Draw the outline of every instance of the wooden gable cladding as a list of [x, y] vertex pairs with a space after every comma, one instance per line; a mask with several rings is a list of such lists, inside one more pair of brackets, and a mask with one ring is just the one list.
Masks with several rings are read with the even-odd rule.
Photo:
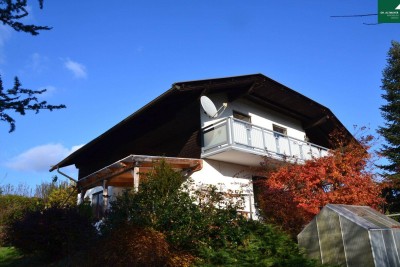
[[[106, 180], [107, 186], [124, 187], [133, 187], [138, 186], [138, 180], [140, 176], [146, 176], [146, 174], [153, 171], [156, 164], [163, 160], [172, 167], [175, 171], [183, 171], [191, 173], [202, 169], [202, 159], [181, 158], [165, 157], [139, 155], [130, 155], [85, 177], [79, 179], [77, 185], [80, 190], [84, 190], [98, 186], [103, 186]], [[137, 181], [134, 181], [136, 177]]]
[[188, 158], [200, 158], [201, 152], [201, 144], [198, 135], [200, 127], [200, 103], [189, 92], [182, 96], [173, 98], [149, 108], [145, 114], [138, 114], [135, 119], [130, 121], [114, 131], [114, 130], [97, 141], [97, 143], [76, 159], [75, 165], [79, 170], [79, 178], [85, 177], [99, 169], [131, 154], [138, 155], [143, 155]]

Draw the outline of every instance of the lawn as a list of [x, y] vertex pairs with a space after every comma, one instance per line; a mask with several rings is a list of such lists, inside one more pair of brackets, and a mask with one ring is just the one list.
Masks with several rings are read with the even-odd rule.
[[20, 266], [43, 266], [43, 262], [38, 259], [37, 257], [31, 256], [25, 256], [20, 253], [13, 247], [0, 247], [0, 267], [7, 266], [19, 267]]

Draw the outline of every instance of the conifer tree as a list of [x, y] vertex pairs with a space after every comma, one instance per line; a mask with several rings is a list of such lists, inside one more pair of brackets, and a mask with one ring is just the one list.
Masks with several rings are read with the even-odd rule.
[[[47, 26], [42, 26], [30, 24], [25, 24], [20, 20], [29, 15], [28, 8], [28, 0], [0, 0], [0, 21], [4, 24], [2, 25], [7, 25], [13, 28], [14, 30], [29, 33], [33, 35], [38, 35], [40, 30], [49, 30], [52, 28]], [[44, 8], [43, 7], [43, 0], [38, 0], [40, 9]]]
[[60, 105], [51, 105], [44, 101], [39, 101], [37, 96], [47, 91], [46, 89], [38, 90], [34, 90], [22, 88], [22, 86], [17, 77], [15, 79], [13, 88], [6, 90], [4, 89], [1, 77], [0, 78], [0, 121], [4, 121], [10, 124], [10, 128], [9, 132], [13, 132], [15, 129], [15, 119], [8, 114], [9, 111], [13, 111], [21, 115], [25, 115], [27, 111], [32, 111], [37, 113], [41, 110], [51, 110], [49, 111], [66, 108], [66, 106], [62, 104]]
[[[5, 90], [0, 76], [0, 120], [9, 123], [10, 127], [9, 133], [15, 131], [15, 119], [8, 114], [11, 110], [24, 116], [27, 111], [33, 111], [37, 113], [41, 110], [55, 110], [67, 107], [63, 104], [59, 105], [50, 105], [45, 101], [39, 101], [38, 96], [46, 92], [46, 89], [40, 90], [34, 90], [22, 88], [18, 78], [15, 77], [13, 88]], [[12, 27], [15, 31], [28, 33], [34, 36], [38, 35], [40, 30], [50, 30], [51, 27], [24, 23], [23, 19], [29, 15], [28, 0], [0, 0], [0, 22], [4, 25]], [[40, 9], [43, 9], [43, 0], [38, 0]]]
[[386, 142], [380, 151], [382, 155], [388, 160], [388, 164], [380, 166], [384, 171], [386, 176], [396, 180], [400, 179], [400, 42], [392, 41], [392, 45], [388, 52], [387, 65], [383, 72], [382, 85], [381, 87], [384, 92], [381, 97], [386, 100], [385, 104], [381, 106], [381, 113], [385, 121], [384, 126], [378, 128], [378, 133], [380, 134], [385, 138]]

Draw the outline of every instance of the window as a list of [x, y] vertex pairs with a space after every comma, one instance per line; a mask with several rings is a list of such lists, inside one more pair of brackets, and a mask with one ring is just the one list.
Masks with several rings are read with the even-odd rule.
[[233, 118], [241, 120], [241, 121], [245, 121], [246, 122], [251, 123], [251, 117], [242, 113], [235, 111], [233, 111]]
[[287, 129], [283, 127], [273, 124], [273, 128], [274, 134], [282, 136], [283, 135], [287, 135]]
[[259, 185], [268, 178], [267, 177], [254, 175], [252, 177], [253, 190], [254, 198], [254, 204], [257, 209], [260, 208], [259, 205], [260, 204], [258, 200], [260, 198], [262, 190], [262, 186]]
[[91, 203], [94, 216], [99, 219], [103, 217], [103, 190], [92, 195], [92, 203]]

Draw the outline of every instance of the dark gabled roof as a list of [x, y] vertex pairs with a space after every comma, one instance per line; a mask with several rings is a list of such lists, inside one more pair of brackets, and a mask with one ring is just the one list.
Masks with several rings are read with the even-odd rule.
[[[199, 114], [181, 114], [189, 112], [183, 108], [191, 106], [191, 110], [200, 109], [199, 102], [201, 95], [205, 95], [222, 92], [227, 93], [229, 102], [239, 98], [245, 98], [301, 121], [308, 137], [312, 142], [322, 146], [330, 147], [328, 137], [331, 132], [337, 128], [343, 129], [347, 134], [349, 138], [353, 138], [343, 125], [329, 109], [322, 105], [291, 89], [261, 74], [249, 75], [212, 79], [182, 82], [174, 83], [170, 89], [99, 136], [52, 167], [50, 171], [59, 168], [74, 164], [78, 165], [88, 161], [91, 156], [101, 153], [107, 153], [110, 148], [114, 149], [135, 138], [141, 138], [148, 133], [153, 132], [167, 120], [177, 116], [186, 116], [187, 122], [178, 122], [178, 127], [163, 127], [164, 135], [178, 133], [183, 127], [187, 128], [191, 123], [193, 127], [200, 127]], [[143, 153], [140, 151], [126, 151], [126, 155], [115, 156], [116, 159], [134, 153]]]

